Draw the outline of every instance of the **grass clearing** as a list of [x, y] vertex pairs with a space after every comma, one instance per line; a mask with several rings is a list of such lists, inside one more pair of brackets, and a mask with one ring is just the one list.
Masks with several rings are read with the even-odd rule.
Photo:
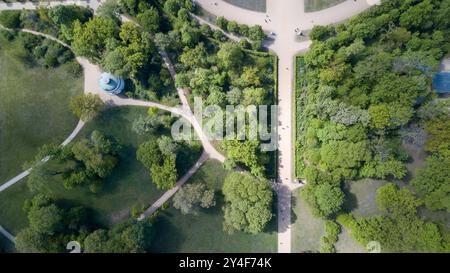
[[346, 199], [344, 205], [344, 211], [351, 211], [353, 215], [357, 218], [373, 216], [383, 214], [378, 208], [376, 201], [376, 190], [388, 182], [382, 180], [366, 179], [360, 180], [347, 182], [344, 187], [344, 191], [346, 195]]
[[139, 116], [147, 114], [147, 108], [143, 107], [130, 107], [111, 108], [107, 110], [90, 123], [82, 130], [77, 138], [79, 139], [88, 135], [94, 130], [100, 131], [108, 138], [113, 139], [122, 146], [119, 155], [119, 163], [110, 175], [105, 180], [101, 191], [96, 194], [91, 193], [87, 188], [83, 187], [67, 190], [63, 186], [59, 176], [49, 182], [47, 189], [48, 194], [56, 199], [60, 199], [73, 204], [85, 206], [93, 209], [97, 219], [100, 223], [107, 226], [121, 221], [129, 217], [130, 207], [136, 203], [150, 204], [157, 200], [163, 192], [157, 189], [151, 181], [149, 173], [144, 167], [136, 158], [136, 150], [141, 143], [147, 140], [151, 136], [139, 136], [131, 129], [133, 121]]
[[293, 253], [310, 252], [318, 252], [320, 247], [320, 239], [324, 233], [324, 219], [314, 217], [305, 201], [300, 197], [300, 191], [298, 190], [292, 193], [293, 198], [292, 199], [292, 227], [291, 248]]
[[[104, 182], [104, 187], [99, 193], [95, 194], [82, 187], [66, 191], [59, 177], [50, 178], [44, 190], [50, 197], [60, 200], [65, 203], [75, 205], [81, 205], [89, 208], [94, 212], [95, 221], [105, 226], [109, 226], [114, 223], [119, 222], [129, 217], [131, 206], [138, 202], [145, 204], [150, 204], [157, 200], [162, 193], [152, 183], [148, 172], [141, 163], [136, 160], [136, 150], [138, 145], [150, 137], [137, 136], [131, 129], [133, 120], [138, 116], [147, 114], [147, 108], [141, 107], [122, 107], [107, 109], [98, 117], [86, 125], [77, 138], [77, 140], [89, 134], [95, 129], [99, 131], [109, 138], [113, 138], [121, 144], [122, 148], [119, 154], [119, 162], [113, 172]], [[26, 215], [22, 210], [23, 202], [32, 196], [24, 180], [10, 188], [0, 194], [0, 224], [15, 234], [27, 225]]]
[[266, 12], [267, 9], [266, 4], [266, 0], [223, 0], [226, 2], [232, 5], [245, 9], [258, 12]]
[[54, 142], [61, 142], [70, 134], [79, 120], [72, 114], [68, 106], [70, 98], [83, 92], [83, 77], [77, 77], [69, 72], [67, 64], [57, 68], [27, 67], [21, 59], [17, 57], [21, 50], [17, 43], [0, 38], [0, 151], [0, 185], [22, 171], [22, 164], [34, 158], [38, 148], [44, 144]]
[[[236, 232], [231, 235], [223, 232], [223, 213], [222, 209], [223, 201], [223, 196], [218, 192], [216, 194], [216, 206], [212, 208], [203, 210], [197, 215], [184, 215], [178, 210], [172, 207], [162, 211], [158, 216], [155, 224], [156, 228], [156, 235], [153, 244], [154, 252], [174, 253], [187, 252], [225, 253], [234, 252], [246, 253], [269, 252], [277, 252], [277, 240], [276, 219], [274, 218], [269, 225], [266, 232], [258, 235], [252, 235], [241, 232]], [[192, 177], [188, 183], [196, 183], [203, 182], [217, 191], [221, 189], [223, 182], [229, 171], [225, 170], [220, 162], [214, 161], [207, 161], [196, 174]]]
[[305, 0], [305, 12], [313, 12], [318, 11], [332, 7], [341, 3], [345, 2], [347, 0]]

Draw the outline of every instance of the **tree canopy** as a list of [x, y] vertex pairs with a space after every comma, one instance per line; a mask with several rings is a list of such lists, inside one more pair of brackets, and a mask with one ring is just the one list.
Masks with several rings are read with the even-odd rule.
[[273, 196], [269, 181], [257, 179], [248, 174], [232, 173], [225, 180], [222, 190], [225, 198], [224, 215], [224, 230], [231, 232], [234, 230], [239, 230], [254, 234], [262, 232], [272, 218], [272, 202]]

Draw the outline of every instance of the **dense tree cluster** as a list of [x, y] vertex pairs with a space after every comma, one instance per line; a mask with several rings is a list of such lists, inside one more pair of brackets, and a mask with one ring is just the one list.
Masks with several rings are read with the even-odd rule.
[[[436, 103], [431, 103], [420, 113], [423, 117], [424, 129], [427, 134], [425, 145], [425, 150], [432, 154], [427, 158], [424, 167], [417, 170], [416, 176], [411, 182], [415, 190], [423, 200], [426, 207], [432, 210], [445, 210], [450, 213], [450, 171], [448, 167], [450, 164], [450, 120], [448, 116], [448, 108], [450, 104], [450, 100], [446, 99]], [[426, 108], [431, 107], [431, 111]]]
[[248, 174], [235, 172], [229, 175], [225, 180], [222, 190], [225, 199], [224, 214], [224, 231], [233, 232], [234, 230], [243, 231], [254, 234], [262, 232], [272, 218], [272, 202], [273, 196], [269, 181], [255, 178]]
[[[421, 112], [433, 98], [430, 75], [438, 69], [440, 61], [449, 51], [450, 5], [448, 1], [433, 0], [413, 1], [392, 0], [373, 7], [345, 23], [333, 26], [318, 26], [313, 29], [310, 36], [314, 40], [310, 51], [303, 56], [304, 63], [302, 73], [304, 85], [299, 85], [300, 91], [298, 109], [298, 149], [297, 175], [311, 183], [304, 190], [305, 198], [312, 207], [316, 215], [326, 217], [338, 212], [343, 200], [343, 194], [338, 185], [344, 179], [357, 179], [363, 177], [402, 179], [407, 173], [404, 162], [410, 158], [401, 145], [400, 130], [422, 116]], [[440, 122], [429, 123], [426, 127], [431, 137], [427, 145], [430, 151], [437, 149], [448, 149], [448, 134], [444, 133], [448, 119], [448, 112]], [[423, 185], [421, 190], [424, 195], [435, 193], [445, 203], [444, 196], [448, 197], [443, 180], [435, 183], [415, 183]], [[422, 174], [421, 179], [426, 180], [430, 175]], [[436, 206], [443, 208], [442, 204]]]
[[307, 172], [308, 185], [301, 190], [302, 196], [308, 204], [314, 216], [326, 218], [332, 216], [336, 213], [339, 212], [344, 202], [345, 197], [343, 192], [340, 187], [340, 183], [335, 181], [331, 176], [324, 173], [319, 173], [308, 169]]
[[385, 214], [381, 216], [355, 219], [350, 215], [340, 215], [337, 220], [345, 226], [350, 229], [354, 238], [363, 245], [367, 245], [370, 241], [376, 241], [380, 243], [382, 251], [387, 252], [409, 252], [413, 251], [424, 252], [448, 252], [450, 249], [450, 242], [443, 228], [433, 223], [422, 220], [417, 214], [417, 209], [423, 202], [418, 199], [407, 189], [400, 189], [392, 183], [389, 183], [378, 189], [376, 199], [378, 206]]
[[80, 242], [82, 252], [90, 253], [135, 253], [144, 252], [148, 250], [153, 236], [152, 221], [148, 219], [140, 222], [128, 221], [114, 226], [110, 229], [96, 229], [97, 225], [92, 222], [90, 213], [88, 209], [81, 207], [69, 207], [65, 205], [61, 205], [57, 202], [42, 194], [38, 194], [31, 199], [26, 201], [24, 205], [24, 209], [28, 216], [29, 226], [21, 231], [17, 235], [15, 244], [16, 248], [19, 252], [30, 253], [65, 253], [67, 244], [72, 241]]
[[50, 148], [45, 147], [39, 154], [52, 156], [52, 164], [43, 164], [39, 161], [44, 157], [36, 157], [38, 162], [31, 172], [28, 182], [29, 190], [36, 191], [42, 191], [46, 181], [52, 176], [61, 175], [64, 187], [68, 189], [78, 186], [87, 185], [92, 193], [98, 192], [104, 179], [112, 172], [118, 161], [117, 155], [120, 148], [117, 143], [115, 143], [96, 130], [89, 137], [70, 144], [64, 147], [55, 146]]
[[15, 244], [17, 250], [21, 252], [30, 253], [55, 252], [65, 252], [67, 243], [73, 240], [79, 240], [83, 238], [90, 229], [88, 218], [89, 218], [89, 213], [84, 207], [73, 207], [67, 208], [59, 205], [45, 195], [39, 194], [25, 202], [24, 208], [28, 216], [29, 226], [18, 233]]
[[[249, 50], [245, 42], [241, 43], [235, 43], [227, 39], [220, 30], [212, 31], [209, 26], [200, 24], [184, 14], [192, 9], [190, 1], [165, 1], [164, 10], [169, 16], [169, 20], [173, 28], [168, 32], [155, 35], [155, 43], [161, 48], [166, 50], [174, 60], [178, 61], [177, 67], [176, 86], [190, 90], [190, 100], [196, 97], [201, 97], [205, 106], [217, 106], [223, 108], [227, 105], [240, 105], [244, 106], [255, 105], [267, 105], [273, 103], [274, 81], [274, 65], [272, 56], [268, 53], [256, 52]], [[222, 145], [231, 159], [228, 165], [233, 167], [236, 163], [242, 164], [251, 169], [253, 174], [263, 177], [266, 173], [264, 165], [268, 163], [266, 154], [257, 152], [260, 143], [249, 141], [236, 141], [232, 140]], [[244, 158], [244, 153], [236, 152], [239, 147], [245, 147], [251, 158]], [[260, 28], [254, 27], [251, 31], [259, 33]], [[260, 33], [259, 39], [264, 39], [264, 33]]]
[[149, 249], [154, 233], [151, 220], [144, 220], [138, 222], [130, 221], [116, 225], [110, 229], [100, 229], [96, 230], [85, 237], [83, 247], [85, 253], [144, 253]]
[[176, 151], [170, 153], [164, 154], [159, 147], [159, 143], [158, 139], [152, 139], [140, 145], [137, 151], [137, 158], [150, 172], [152, 182], [156, 185], [158, 189], [169, 189], [175, 186], [177, 180], [176, 159]]

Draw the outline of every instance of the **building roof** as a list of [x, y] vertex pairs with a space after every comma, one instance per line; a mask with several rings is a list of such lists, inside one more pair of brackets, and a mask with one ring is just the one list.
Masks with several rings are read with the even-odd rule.
[[99, 84], [102, 90], [112, 94], [118, 94], [122, 92], [125, 86], [124, 81], [124, 80], [109, 73], [105, 73], [107, 72], [101, 74], [101, 76], [99, 80]]
[[444, 94], [445, 93], [450, 93], [450, 72], [448, 72], [444, 71], [436, 74], [433, 79], [433, 89], [438, 93]]

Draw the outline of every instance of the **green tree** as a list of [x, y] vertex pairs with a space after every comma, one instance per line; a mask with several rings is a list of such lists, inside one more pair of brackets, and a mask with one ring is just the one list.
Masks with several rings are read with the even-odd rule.
[[215, 205], [214, 195], [214, 191], [209, 189], [205, 184], [201, 183], [196, 183], [194, 184], [188, 184], [182, 187], [175, 195], [173, 200], [175, 208], [180, 210], [184, 214], [198, 214], [199, 208], [209, 208]]
[[248, 174], [232, 173], [225, 180], [222, 190], [225, 198], [224, 215], [224, 229], [229, 232], [236, 230], [241, 230], [252, 234], [256, 234], [263, 231], [272, 217], [272, 211], [271, 213], [273, 195], [268, 181], [256, 179]]
[[44, 234], [52, 235], [56, 232], [61, 228], [61, 222], [62, 218], [61, 211], [56, 205], [53, 204], [48, 206], [37, 208], [32, 208], [28, 214], [28, 218], [30, 223], [30, 227]]
[[137, 19], [140, 25], [147, 31], [152, 33], [156, 33], [159, 29], [159, 25], [160, 19], [158, 12], [154, 7], [151, 7], [151, 8], [137, 15]]
[[225, 68], [230, 69], [234, 69], [236, 68], [242, 63], [243, 53], [241, 49], [237, 44], [229, 42], [225, 43], [223, 43], [220, 47], [220, 49], [217, 54], [217, 58], [218, 57], [220, 62]]
[[65, 25], [70, 26], [75, 20], [79, 20], [82, 24], [83, 23], [89, 20], [92, 16], [92, 12], [88, 9], [75, 5], [58, 5], [53, 7], [48, 10], [48, 15], [53, 22], [58, 25]]
[[160, 127], [160, 122], [158, 118], [158, 116], [153, 116], [147, 115], [145, 116], [140, 116], [134, 120], [132, 126], [132, 130], [138, 134], [138, 135], [142, 135], [151, 134], [157, 131]]
[[104, 105], [103, 101], [101, 99], [98, 95], [90, 94], [84, 94], [73, 97], [70, 102], [70, 107], [77, 117], [86, 122], [91, 120], [103, 109]]
[[42, 233], [32, 228], [29, 227], [22, 230], [17, 234], [15, 243], [15, 247], [19, 252], [24, 253], [43, 253], [48, 251], [47, 244], [48, 238]]
[[151, 178], [152, 176], [152, 181], [156, 186], [159, 189], [167, 190], [175, 187], [177, 180], [176, 157], [175, 155], [165, 157], [162, 165], [155, 164], [151, 166], [150, 170]]
[[115, 21], [109, 18], [97, 16], [82, 25], [79, 21], [74, 21], [73, 28], [72, 46], [76, 54], [79, 55], [84, 56], [93, 61], [98, 63], [106, 49], [106, 46], [109, 39], [114, 39], [118, 34], [118, 28]]
[[250, 169], [253, 175], [260, 177], [262, 177], [264, 173], [264, 168], [260, 162], [259, 156], [259, 146], [261, 144], [257, 141], [250, 141], [228, 140], [223, 141], [223, 146], [227, 153], [229, 159], [235, 162], [244, 164], [246, 166]]
[[10, 10], [12, 11], [1, 11], [0, 14], [0, 24], [7, 28], [13, 28], [11, 29], [18, 28], [19, 28], [21, 23], [20, 16], [21, 12], [20, 11], [16, 11]]
[[159, 149], [164, 156], [176, 156], [178, 149], [180, 148], [177, 142], [174, 141], [171, 137], [167, 136], [162, 136], [157, 140]]
[[149, 171], [151, 167], [151, 166], [161, 164], [159, 163], [163, 160], [163, 156], [159, 149], [159, 146], [157, 140], [153, 139], [146, 142], [142, 143], [139, 147], [137, 151], [137, 158]]
[[415, 189], [422, 198], [425, 204], [429, 209], [434, 210], [445, 209], [450, 213], [450, 172], [448, 167], [450, 163], [450, 154], [448, 150], [440, 154], [435, 154], [427, 158], [425, 167], [417, 170], [416, 177], [411, 182]]

